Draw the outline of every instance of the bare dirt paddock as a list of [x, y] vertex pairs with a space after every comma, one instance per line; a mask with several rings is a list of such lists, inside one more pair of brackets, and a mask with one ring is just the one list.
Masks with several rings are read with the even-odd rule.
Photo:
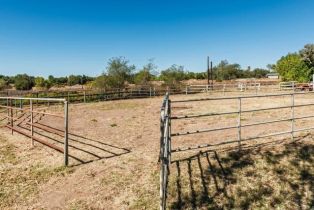
[[[160, 109], [162, 98], [158, 98], [114, 101], [83, 104], [71, 104], [69, 112], [70, 119], [69, 140], [70, 167], [62, 167], [63, 158], [62, 154], [38, 143], [32, 149], [30, 139], [16, 133], [12, 137], [8, 129], [0, 128], [0, 209], [159, 209], [159, 167], [158, 162], [160, 129], [159, 125]], [[199, 150], [173, 154], [168, 195], [168, 208], [175, 209], [245, 209], [260, 208], [305, 209], [313, 205], [314, 179], [313, 156], [314, 149], [310, 132], [298, 132], [296, 142], [292, 142], [289, 135], [264, 139], [255, 140], [249, 143], [244, 143], [243, 147], [263, 143], [262, 147], [253, 147], [242, 152], [230, 151], [205, 152], [206, 147], [200, 155]], [[182, 132], [198, 129], [211, 128], [234, 125], [237, 116], [230, 115], [225, 117], [208, 117], [196, 120], [184, 120], [172, 123], [173, 133]], [[185, 104], [173, 104], [173, 115], [197, 114], [209, 112], [232, 111], [238, 105], [230, 101], [222, 104], [216, 101], [211, 103], [205, 102], [196, 102]], [[236, 136], [236, 130], [225, 132], [220, 131], [212, 134], [203, 133], [184, 137], [173, 137], [173, 148], [205, 143], [220, 142]], [[43, 135], [54, 144], [60, 144], [61, 134], [52, 127], [62, 128], [62, 121], [53, 120], [44, 116], [38, 124], [52, 130], [51, 134], [47, 135], [37, 129], [37, 135]], [[245, 124], [260, 120], [289, 117], [289, 110], [276, 110], [256, 113], [242, 116]], [[289, 98], [280, 97], [275, 99], [259, 99], [243, 102], [243, 108], [268, 107], [290, 104]], [[252, 136], [263, 133], [281, 131], [290, 128], [289, 122], [259, 126], [252, 129], [243, 130], [243, 135]], [[310, 106], [296, 109], [296, 115], [310, 115], [312, 112]], [[205, 97], [204, 94], [182, 96], [171, 96], [171, 100]], [[296, 122], [296, 126], [309, 126], [314, 123], [312, 118]], [[297, 99], [297, 103], [309, 103], [314, 101], [314, 95]]]

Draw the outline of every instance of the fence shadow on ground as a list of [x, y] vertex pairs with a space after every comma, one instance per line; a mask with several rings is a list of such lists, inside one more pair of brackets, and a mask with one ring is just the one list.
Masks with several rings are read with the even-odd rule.
[[[102, 140], [97, 140], [73, 133], [70, 132], [68, 135], [69, 154], [70, 160], [70, 166], [76, 166], [89, 163], [100, 160], [112, 158], [127, 154], [132, 151], [129, 149], [110, 144]], [[64, 131], [61, 130], [43, 123], [39, 120], [34, 121], [34, 134], [45, 141], [52, 143], [61, 147], [63, 147], [64, 141]], [[21, 130], [25, 132], [30, 132], [30, 123], [27, 117], [21, 121], [17, 126]]]
[[300, 209], [309, 209], [314, 206], [314, 144], [309, 141], [302, 141], [306, 138], [312, 140], [311, 137], [306, 136], [293, 142], [278, 145], [279, 149], [273, 149], [277, 146], [264, 148], [265, 145], [252, 147], [241, 151], [236, 150], [224, 152], [208, 151], [180, 160], [174, 161], [171, 165], [171, 177], [168, 190], [168, 208], [173, 209], [244, 209], [267, 208]]

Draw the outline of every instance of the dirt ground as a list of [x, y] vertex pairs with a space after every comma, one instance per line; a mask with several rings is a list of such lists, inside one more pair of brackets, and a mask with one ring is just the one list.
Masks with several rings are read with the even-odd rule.
[[[35, 142], [35, 147], [31, 147], [30, 139], [16, 133], [12, 136], [9, 129], [0, 128], [0, 166], [1, 170], [0, 203], [0, 209], [159, 209], [159, 167], [158, 163], [160, 127], [159, 128], [160, 109], [162, 97], [154, 98], [110, 101], [82, 104], [70, 104], [69, 108], [70, 124], [70, 132], [69, 139], [70, 167], [62, 167], [63, 161], [63, 154]], [[178, 133], [210, 128], [216, 128], [236, 125], [238, 114], [233, 114], [224, 117], [220, 116], [177, 120], [172, 120], [172, 133]], [[213, 113], [238, 110], [238, 100], [227, 100], [223, 102], [217, 100], [209, 102], [172, 103], [173, 116], [206, 113]], [[237, 139], [237, 128], [232, 130], [173, 137], [173, 148], [191, 146], [204, 143], [218, 143], [228, 140]], [[62, 147], [62, 138], [63, 120], [45, 116], [37, 124], [56, 132], [47, 134], [36, 127], [35, 135]], [[283, 109], [242, 114], [241, 118], [244, 124], [260, 121], [290, 118], [291, 109]], [[248, 110], [258, 108], [289, 105], [291, 101], [289, 97], [282, 97], [271, 98], [246, 99], [242, 101], [242, 110]], [[289, 130], [291, 126], [291, 121], [246, 128], [242, 130], [243, 138]], [[178, 189], [169, 193], [170, 207], [174, 209], [179, 208], [203, 208], [195, 202], [190, 205], [178, 205], [176, 199]], [[243, 146], [254, 145], [266, 141], [272, 141], [290, 138], [289, 134], [285, 136], [254, 140], [249, 143], [243, 142]], [[314, 103], [314, 95], [307, 96], [296, 96], [296, 104], [309, 103]], [[304, 107], [295, 109], [295, 116], [313, 115], [310, 107]], [[199, 150], [172, 154], [174, 161], [196, 154]], [[172, 101], [190, 98], [209, 97], [204, 94], [171, 96]], [[314, 119], [299, 120], [295, 122], [296, 128], [310, 127]], [[300, 132], [295, 135], [307, 135], [307, 132]], [[176, 172], [176, 161], [171, 169]], [[169, 190], [176, 186], [175, 180]], [[53, 111], [57, 113], [61, 111], [57, 108]], [[210, 97], [222, 96], [217, 94]], [[172, 180], [176, 175], [171, 174]], [[28, 130], [26, 125], [23, 129]]]

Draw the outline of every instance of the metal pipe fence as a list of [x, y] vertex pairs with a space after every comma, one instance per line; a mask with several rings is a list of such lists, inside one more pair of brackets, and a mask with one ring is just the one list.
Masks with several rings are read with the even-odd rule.
[[[68, 146], [68, 125], [69, 121], [68, 112], [68, 101], [65, 99], [43, 98], [35, 98], [13, 97], [0, 97], [0, 123], [1, 127], [10, 128], [12, 135], [16, 132], [30, 138], [31, 140], [31, 146], [34, 146], [34, 142], [37, 142], [49, 147], [64, 154], [64, 165], [68, 165], [69, 161]], [[40, 121], [46, 116], [53, 118], [53, 120], [59, 119], [64, 123], [63, 130], [64, 134], [63, 141], [63, 147], [61, 147], [41, 138], [40, 135], [35, 135], [35, 128], [39, 128], [36, 123]], [[54, 108], [56, 108], [58, 103], [63, 111], [60, 110], [58, 114], [46, 112], [52, 107], [51, 104], [54, 104]], [[44, 130], [44, 128], [40, 128], [40, 130]], [[36, 132], [38, 134], [40, 132]]]
[[225, 83], [227, 84], [220, 83], [216, 83], [208, 85], [189, 85], [161, 86], [145, 86], [128, 88], [116, 89], [83, 89], [61, 90], [33, 91], [24, 91], [14, 90], [0, 91], [0, 96], [9, 97], [41, 98], [66, 98], [69, 103], [74, 103], [113, 100], [128, 99], [145, 98], [149, 98], [158, 96], [162, 96], [168, 93], [172, 95], [179, 94], [194, 94], [201, 93], [220, 92], [224, 95], [229, 92], [248, 92], [252, 91], [256, 94], [261, 91], [265, 91], [269, 89], [275, 90], [279, 90], [278, 84], [274, 85], [271, 83], [269, 84], [255, 83], [249, 82], [251, 83]]
[[[167, 184], [164, 183], [164, 180], [168, 180], [169, 171], [165, 172], [163, 168], [167, 168], [168, 171], [171, 160], [172, 153], [194, 150], [204, 148], [213, 148], [218, 146], [234, 144], [237, 143], [238, 150], [241, 150], [243, 142], [258, 139], [290, 134], [292, 141], [296, 137], [296, 133], [303, 131], [307, 131], [314, 130], [314, 126], [305, 127], [296, 129], [295, 125], [296, 120], [309, 119], [314, 119], [314, 115], [295, 116], [295, 108], [304, 107], [314, 107], [314, 103], [296, 103], [296, 99], [295, 96], [314, 96], [312, 91], [303, 93], [299, 92], [294, 93], [272, 94], [266, 95], [248, 96], [230, 97], [208, 98], [202, 98], [196, 99], [171, 101], [167, 94], [163, 102], [161, 120], [161, 150], [170, 152], [168, 153], [162, 153], [167, 155], [165, 156], [160, 155], [160, 160], [162, 164], [161, 169], [161, 174], [163, 178], [160, 185], [161, 189], [161, 209], [165, 209], [167, 194]], [[170, 104], [185, 103], [208, 101], [224, 101], [226, 100], [230, 100], [237, 104], [235, 111], [228, 111], [217, 113], [194, 114], [171, 116], [171, 108]], [[205, 129], [198, 129], [190, 131], [171, 133], [171, 121], [174, 120], [174, 121], [188, 119], [197, 119], [205, 117], [220, 116], [226, 116], [231, 115], [236, 115], [236, 124], [234, 125], [222, 127]], [[235, 139], [231, 139], [209, 144], [209, 143], [186, 147], [171, 148], [171, 144], [175, 139], [176, 137], [203, 133], [209, 133], [217, 131], [225, 131], [227, 132], [233, 129], [237, 131], [237, 136]], [[278, 112], [284, 110], [289, 113], [289, 111], [291, 116], [280, 119], [261, 121], [257, 122], [247, 123], [242, 119], [242, 114], [247, 113], [252, 113], [264, 111], [268, 111], [271, 110], [278, 110]], [[290, 122], [290, 130], [281, 130], [277, 132], [272, 132], [264, 134], [260, 134], [253, 136], [244, 137], [243, 134], [242, 128], [251, 127], [262, 125], [272, 125], [281, 122]], [[251, 99], [275, 98], [276, 97], [286, 97], [290, 98], [290, 104], [283, 106], [275, 106], [264, 108], [257, 108], [243, 107], [244, 102]], [[165, 136], [164, 131], [170, 132], [170, 135]]]
[[169, 99], [169, 95], [167, 93], [163, 101], [161, 109], [160, 126], [160, 131], [161, 135], [160, 140], [160, 156], [159, 154], [160, 168], [160, 209], [164, 210], [165, 208], [166, 210], [167, 191], [168, 181], [168, 177], [170, 173], [169, 166], [170, 161], [171, 163], [171, 140], [170, 142], [171, 136], [171, 103]]

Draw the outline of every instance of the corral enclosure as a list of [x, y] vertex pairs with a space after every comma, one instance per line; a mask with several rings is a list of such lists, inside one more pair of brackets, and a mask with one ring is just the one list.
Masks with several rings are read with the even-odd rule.
[[[1, 208], [36, 208], [85, 209], [89, 208], [138, 209], [159, 209], [159, 168], [158, 163], [160, 130], [159, 125], [161, 97], [156, 98], [136, 99], [69, 105], [69, 153], [82, 161], [70, 159], [70, 169], [59, 168], [64, 158], [62, 154], [35, 142], [35, 148], [31, 147], [30, 140], [16, 133], [12, 137], [8, 129], [1, 129], [1, 168], [3, 172], [1, 178], [1, 188], [4, 193], [1, 197]], [[310, 135], [306, 130], [295, 134], [296, 143], [291, 143], [291, 134], [251, 140], [241, 144], [244, 152], [237, 152], [238, 142], [224, 148], [216, 147], [214, 151], [206, 152], [209, 148], [200, 148], [203, 152], [199, 154], [199, 149], [173, 153], [169, 179], [167, 207], [172, 209], [185, 208], [239, 208], [280, 206], [293, 209], [299, 205], [308, 206], [312, 196], [312, 182], [300, 180], [299, 173], [302, 169], [306, 177], [311, 177], [313, 170], [311, 163], [313, 149]], [[228, 99], [223, 102], [219, 100], [172, 103], [172, 117], [207, 113], [238, 112], [238, 99]], [[238, 113], [222, 116], [209, 116], [193, 119], [171, 120], [172, 133], [178, 133], [238, 125]], [[172, 137], [172, 148], [184, 148], [202, 144], [217, 143], [238, 138], [238, 129], [227, 130]], [[287, 118], [291, 118], [291, 108], [244, 113], [241, 118], [243, 124]], [[292, 105], [290, 95], [278, 97], [243, 99], [242, 110]], [[241, 129], [242, 139], [275, 132], [289, 131], [291, 127], [291, 121], [256, 126], [253, 130], [249, 127]], [[171, 96], [172, 101], [210, 97], [222, 97], [221, 93]], [[313, 94], [300, 95], [295, 94], [295, 105], [314, 103]], [[37, 122], [55, 128], [62, 129], [60, 122], [48, 116], [44, 116]], [[313, 115], [310, 107], [295, 107], [295, 117]], [[295, 121], [295, 129], [311, 127], [313, 119], [309, 118]], [[52, 139], [62, 138], [54, 128], [45, 139], [55, 145], [61, 144]], [[260, 150], [244, 150], [248, 147], [267, 142], [273, 142]], [[286, 181], [278, 178], [281, 172], [290, 174]], [[280, 187], [268, 186], [272, 179], [276, 180]], [[251, 192], [262, 193], [264, 197], [260, 199]], [[51, 105], [49, 109], [50, 113], [59, 113]], [[29, 181], [25, 184], [18, 178], [20, 175]], [[284, 193], [289, 194], [288, 201], [281, 198]], [[272, 175], [277, 167], [279, 175]], [[45, 134], [38, 128], [38, 135]], [[232, 93], [232, 97], [240, 93]], [[225, 149], [233, 149], [230, 153]], [[295, 187], [295, 194], [291, 189]], [[272, 176], [263, 176], [264, 173]]]
[[[225, 170], [233, 170], [232, 165], [225, 169], [219, 157], [222, 153], [222, 159], [227, 154], [232, 154], [228, 158], [236, 164], [238, 160], [241, 161], [241, 155], [249, 154], [248, 150], [276, 144], [294, 144], [296, 149], [294, 153], [298, 156], [300, 147], [296, 142], [304, 138], [311, 139], [310, 132], [313, 128], [313, 114], [312, 109], [314, 105], [313, 93], [280, 93], [282, 94], [230, 97], [206, 97], [170, 100], [167, 95], [164, 101], [161, 116], [161, 165], [161, 208], [165, 209], [168, 203], [173, 208], [197, 208], [201, 207], [220, 208], [247, 208], [256, 205], [277, 207], [284, 203], [272, 203], [268, 201], [261, 202], [257, 197], [252, 200], [243, 201], [243, 198], [234, 198], [238, 195], [234, 192], [226, 193], [227, 188], [218, 186], [216, 176], [219, 176], [225, 186], [229, 175]], [[311, 176], [313, 166], [309, 166], [303, 171], [298, 172]], [[309, 197], [299, 201], [304, 206], [311, 206]], [[306, 144], [305, 149], [301, 147], [302, 152], [307, 154], [313, 150]], [[168, 180], [173, 178], [172, 170], [177, 172], [176, 180], [172, 180], [169, 188]], [[213, 167], [210, 159], [214, 159], [218, 164], [218, 169]], [[177, 202], [171, 199], [174, 194], [173, 189], [177, 191]], [[217, 191], [209, 193], [211, 183]], [[302, 177], [295, 177], [296, 183], [300, 180], [305, 181]], [[273, 150], [282, 149], [282, 145], [271, 149]], [[311, 159], [304, 158], [307, 164], [311, 163]], [[247, 190], [243, 194], [247, 196], [252, 192]], [[299, 157], [289, 157], [296, 162]], [[199, 185], [199, 191], [195, 191], [195, 185]], [[188, 186], [190, 192], [186, 193], [187, 188], [182, 183]], [[250, 167], [254, 166], [254, 162], [248, 163]], [[313, 192], [311, 190], [306, 192], [312, 196]], [[166, 201], [169, 195], [172, 202]], [[284, 204], [286, 209], [292, 207]], [[255, 189], [259, 194], [264, 192]], [[195, 181], [197, 176], [201, 181]], [[270, 192], [268, 200], [272, 199]], [[207, 164], [207, 168], [201, 165]], [[312, 184], [306, 186], [312, 188]], [[266, 157], [260, 156], [261, 160]], [[285, 158], [289, 155], [283, 154]], [[297, 207], [294, 203], [293, 209]], [[195, 164], [191, 165], [194, 159]], [[219, 170], [219, 174], [214, 174]], [[265, 179], [269, 178], [265, 174]], [[176, 188], [171, 188], [176, 184]], [[201, 161], [205, 156], [205, 160]], [[192, 175], [196, 173], [196, 177]]]

